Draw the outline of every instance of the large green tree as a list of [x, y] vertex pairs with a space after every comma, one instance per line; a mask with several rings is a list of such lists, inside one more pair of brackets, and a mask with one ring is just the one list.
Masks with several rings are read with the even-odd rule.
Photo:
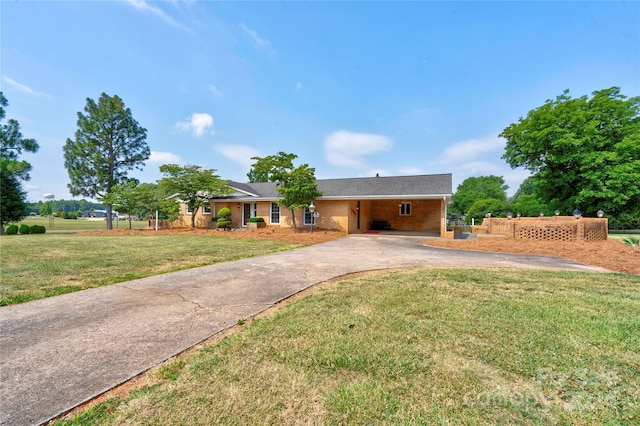
[[[129, 181], [128, 172], [135, 169], [141, 170], [150, 155], [150, 150], [146, 142], [147, 131], [133, 117], [130, 109], [125, 107], [124, 102], [116, 95], [112, 97], [102, 93], [97, 103], [88, 97], [84, 110], [85, 114], [79, 111], [77, 123], [78, 129], [75, 134], [75, 140], [67, 139], [64, 149], [65, 166], [70, 177], [69, 190], [73, 196], [82, 195], [100, 199], [106, 195], [110, 194], [115, 186]], [[112, 205], [104, 202], [107, 213], [107, 229], [112, 229]]]
[[477, 200], [471, 205], [466, 215], [466, 222], [471, 225], [472, 221], [472, 217], [475, 221], [476, 225], [482, 223], [483, 220], [489, 213], [494, 217], [504, 216], [506, 211], [503, 201], [493, 198], [489, 198], [487, 199]]
[[293, 160], [297, 158], [297, 155], [280, 151], [276, 155], [272, 155], [263, 157], [252, 157], [251, 159], [255, 161], [247, 175], [250, 183], [263, 182], [278, 182], [286, 180], [286, 177], [294, 170]]
[[490, 175], [488, 176], [470, 177], [464, 180], [457, 188], [455, 193], [453, 194], [450, 209], [454, 212], [461, 214], [467, 214], [472, 205], [477, 201], [487, 199], [497, 199], [503, 202], [506, 200], [506, 191], [508, 188], [503, 178], [499, 176]]
[[528, 113], [525, 117], [505, 128], [501, 134], [507, 141], [503, 157], [512, 168], [523, 166], [532, 171], [538, 197], [553, 209], [570, 212], [577, 208], [587, 215], [595, 215], [600, 208], [613, 217], [638, 217], [640, 210], [640, 97], [626, 98], [617, 86], [592, 93], [591, 97], [572, 98], [567, 90], [561, 95]]
[[232, 191], [228, 186], [228, 181], [221, 179], [216, 173], [216, 169], [208, 169], [195, 165], [182, 166], [174, 164], [165, 164], [160, 167], [160, 171], [165, 175], [159, 182], [160, 186], [170, 192], [177, 195], [178, 198], [187, 205], [191, 212], [191, 228], [195, 228], [195, 217], [200, 207], [207, 205], [213, 197], [227, 194]]
[[301, 209], [305, 209], [318, 197], [323, 194], [318, 188], [315, 176], [315, 169], [310, 167], [306, 164], [302, 164], [293, 170], [279, 182], [276, 190], [283, 197], [278, 200], [278, 204], [290, 210], [292, 219], [293, 228], [297, 229], [295, 217], [295, 211]]
[[287, 153], [281, 151], [274, 155], [263, 157], [251, 157], [255, 162], [252, 166], [248, 175], [250, 182], [276, 182], [277, 186], [276, 190], [283, 197], [278, 200], [278, 204], [290, 210], [292, 219], [293, 228], [297, 230], [297, 225], [295, 217], [295, 211], [301, 209], [307, 208], [314, 200], [322, 194], [318, 189], [315, 177], [315, 169], [308, 166], [308, 164], [303, 164], [297, 167], [293, 166], [293, 160], [297, 158], [297, 154]]
[[18, 121], [11, 119], [4, 123], [8, 101], [0, 90], [0, 171], [1, 175], [0, 196], [0, 233], [4, 233], [4, 223], [20, 220], [25, 208], [26, 195], [22, 188], [21, 181], [29, 180], [29, 172], [32, 168], [30, 163], [24, 160], [20, 160], [19, 156], [24, 152], [35, 153], [39, 147], [35, 139], [23, 138]]

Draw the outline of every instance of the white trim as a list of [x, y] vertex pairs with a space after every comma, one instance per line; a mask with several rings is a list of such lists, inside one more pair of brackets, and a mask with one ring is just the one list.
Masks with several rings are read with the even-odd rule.
[[241, 193], [255, 197], [259, 197], [259, 195], [254, 193], [248, 192], [244, 190], [242, 190], [231, 185], [228, 185], [230, 188], [240, 193]]
[[[275, 202], [271, 202], [269, 205], [270, 210], [269, 211], [269, 223], [272, 224], [277, 224], [279, 225], [281, 223], [282, 209], [280, 205], [279, 205]], [[273, 221], [273, 205], [277, 206], [278, 210], [277, 214], [278, 216], [278, 220], [277, 222]]]
[[402, 201], [400, 202], [399, 211], [399, 215], [402, 216], [411, 216], [412, 214], [412, 209], [411, 202], [409, 201]]
[[[313, 222], [313, 215], [309, 210], [309, 208], [308, 207], [303, 210], [303, 225], [306, 226], [311, 226]], [[311, 219], [310, 221], [307, 221], [307, 216], [308, 214]]]
[[[339, 201], [348, 200], [352, 201], [363, 200], [396, 200], [401, 199], [424, 200], [441, 200], [445, 197], [449, 201], [453, 194], [440, 194], [416, 195], [398, 194], [400, 195], [380, 195], [360, 196], [356, 195], [342, 196], [335, 196], [327, 197], [321, 196], [316, 198], [317, 200], [328, 201]], [[271, 202], [275, 202], [281, 199], [281, 197], [262, 197], [260, 198], [235, 198], [231, 199], [219, 198], [213, 198], [212, 201], [225, 202], [261, 202], [266, 201]]]
[[[212, 214], [213, 209], [211, 205], [211, 204], [207, 205], [203, 205], [202, 208], [202, 214], [204, 215], [208, 215]], [[207, 207], [208, 209], [210, 211], [207, 211]]]

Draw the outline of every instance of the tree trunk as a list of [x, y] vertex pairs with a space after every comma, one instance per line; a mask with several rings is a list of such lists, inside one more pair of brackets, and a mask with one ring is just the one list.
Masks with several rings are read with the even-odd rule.
[[107, 230], [111, 230], [113, 229], [112, 224], [112, 205], [106, 205], [106, 228]]
[[4, 223], [1, 220], [0, 223], [0, 235], [5, 235]]
[[295, 216], [295, 211], [293, 210], [289, 210], [291, 211], [292, 219], [293, 228], [296, 232], [297, 230], [297, 228]]
[[194, 208], [192, 209], [191, 220], [191, 228], [194, 229], [195, 229], [195, 217], [197, 213], [198, 209], [199, 208]]

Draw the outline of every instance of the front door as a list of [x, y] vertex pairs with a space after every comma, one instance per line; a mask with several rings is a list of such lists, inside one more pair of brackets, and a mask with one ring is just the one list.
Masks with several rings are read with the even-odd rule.
[[251, 216], [251, 204], [249, 203], [244, 203], [243, 206], [243, 226], [246, 227], [248, 221]]

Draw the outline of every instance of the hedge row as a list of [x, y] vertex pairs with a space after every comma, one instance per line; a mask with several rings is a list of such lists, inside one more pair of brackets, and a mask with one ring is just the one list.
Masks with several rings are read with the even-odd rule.
[[20, 227], [14, 224], [8, 226], [5, 232], [9, 235], [14, 235], [19, 233], [22, 234], [43, 234], [46, 232], [46, 228], [44, 226], [38, 225], [29, 226], [25, 224], [20, 225]]

